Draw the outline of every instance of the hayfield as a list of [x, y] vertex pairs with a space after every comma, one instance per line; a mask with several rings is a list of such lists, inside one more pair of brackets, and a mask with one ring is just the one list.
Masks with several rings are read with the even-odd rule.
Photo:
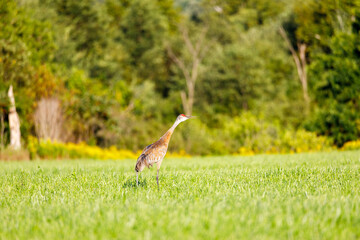
[[140, 187], [135, 186], [134, 161], [103, 161], [97, 160], [10, 162], [0, 162], [0, 239], [7, 239], [360, 239], [360, 151], [343, 152], [315, 153], [287, 155], [262, 155], [247, 157], [204, 157], [177, 159], [164, 159], [160, 173], [160, 191], [156, 185], [156, 169], [146, 170], [140, 175]]

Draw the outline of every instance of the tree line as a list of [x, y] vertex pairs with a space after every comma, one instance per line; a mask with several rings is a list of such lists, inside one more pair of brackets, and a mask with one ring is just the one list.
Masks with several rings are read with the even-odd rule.
[[185, 150], [194, 154], [225, 154], [238, 152], [243, 146], [266, 151], [286, 144], [288, 131], [301, 139], [302, 131], [311, 132], [316, 136], [324, 136], [340, 148], [345, 142], [359, 139], [360, 132], [360, 2], [347, 0], [312, 0], [300, 1], [244, 0], [240, 1], [194, 0], [101, 0], [12, 0], [0, 2], [0, 92], [1, 146], [6, 146], [10, 140], [8, 118], [10, 104], [7, 95], [8, 87], [13, 86], [17, 110], [20, 117], [23, 145], [27, 144], [29, 136], [66, 142], [82, 142], [103, 147], [115, 146], [135, 151], [141, 149], [168, 128], [179, 113], [199, 115], [199, 119], [181, 129], [174, 137], [177, 144], [172, 146], [173, 151]]

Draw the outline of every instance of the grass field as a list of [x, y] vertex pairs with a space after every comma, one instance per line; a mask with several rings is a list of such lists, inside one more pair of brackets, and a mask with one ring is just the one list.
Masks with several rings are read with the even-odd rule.
[[0, 239], [7, 239], [252, 239], [360, 239], [360, 151], [288, 155], [262, 155], [250, 157], [216, 157], [181, 159], [164, 159], [160, 173], [160, 191], [156, 185], [156, 169], [146, 170], [141, 174], [139, 188], [135, 187], [134, 161], [98, 161], [94, 160], [64, 161], [0, 162]]

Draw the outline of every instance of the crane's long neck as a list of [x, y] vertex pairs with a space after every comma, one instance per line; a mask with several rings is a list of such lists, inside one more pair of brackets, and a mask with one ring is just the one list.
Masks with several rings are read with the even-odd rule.
[[175, 129], [180, 123], [180, 121], [175, 121], [175, 122], [172, 126], [160, 139], [163, 141], [164, 141], [164, 143], [168, 144]]

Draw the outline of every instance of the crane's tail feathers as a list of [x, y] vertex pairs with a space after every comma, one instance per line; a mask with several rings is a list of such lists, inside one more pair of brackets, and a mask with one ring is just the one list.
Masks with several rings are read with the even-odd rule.
[[135, 172], [140, 172], [141, 164], [140, 160], [139, 162], [138, 160], [135, 166]]

